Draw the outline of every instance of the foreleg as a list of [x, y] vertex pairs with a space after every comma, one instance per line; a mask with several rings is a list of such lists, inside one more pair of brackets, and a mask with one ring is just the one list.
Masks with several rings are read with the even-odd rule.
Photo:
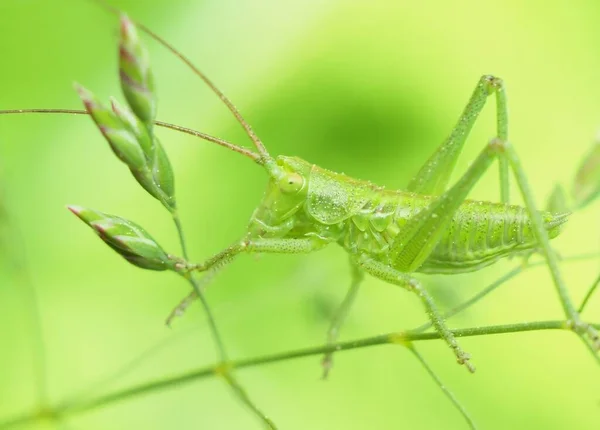
[[232, 261], [235, 257], [244, 252], [253, 253], [268, 253], [291, 254], [309, 253], [321, 249], [329, 243], [316, 237], [312, 238], [286, 239], [272, 238], [265, 239], [261, 238], [254, 239], [247, 238], [235, 243], [202, 263], [194, 264], [188, 264], [185, 269], [191, 271], [197, 271], [202, 272], [222, 266]]
[[[180, 270], [192, 272], [207, 272], [199, 283], [200, 288], [204, 289], [218, 271], [231, 262], [239, 255], [244, 252], [265, 253], [279, 253], [288, 254], [307, 253], [318, 250], [327, 245], [327, 242], [317, 238], [289, 239], [279, 239], [275, 238], [265, 239], [253, 239], [247, 238], [237, 242], [203, 262], [195, 264], [182, 264]], [[167, 318], [166, 324], [170, 325], [173, 319], [177, 316], [182, 315], [189, 306], [197, 297], [196, 291], [192, 291], [173, 309]]]

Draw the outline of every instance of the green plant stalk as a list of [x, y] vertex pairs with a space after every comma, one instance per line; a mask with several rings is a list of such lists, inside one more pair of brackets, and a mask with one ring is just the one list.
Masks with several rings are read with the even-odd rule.
[[46, 357], [46, 344], [43, 334], [43, 325], [41, 315], [41, 309], [37, 291], [25, 266], [17, 267], [17, 279], [25, 289], [28, 295], [26, 307], [29, 309], [30, 319], [32, 327], [31, 329], [32, 341], [34, 349], [34, 370], [38, 407], [43, 407], [48, 404], [48, 387]]
[[445, 386], [441, 380], [429, 365], [422, 355], [418, 352], [412, 343], [408, 343], [406, 346], [409, 351], [411, 352], [424, 368], [428, 374], [434, 381], [444, 394], [453, 404], [459, 411], [466, 421], [469, 426], [472, 430], [476, 430], [476, 426], [474, 422], [465, 409], [451, 391]]
[[[531, 222], [537, 239], [540, 244], [540, 251], [544, 257], [548, 267], [565, 314], [568, 318], [577, 319], [577, 312], [572, 302], [565, 284], [560, 272], [556, 255], [549, 242], [548, 236], [545, 230], [539, 213], [532, 211], [531, 218]], [[533, 198], [533, 194], [530, 188], [529, 183], [523, 172], [520, 160], [511, 146], [507, 144], [506, 151], [507, 158], [513, 169], [517, 183], [522, 193], [523, 198], [528, 208], [536, 208]]]
[[555, 289], [558, 295], [569, 325], [570, 329], [586, 344], [596, 362], [600, 365], [600, 358], [598, 351], [600, 342], [598, 333], [596, 328], [584, 323], [581, 318], [571, 299], [559, 267], [558, 259], [554, 250], [550, 245], [548, 235], [543, 225], [540, 213], [534, 210], [536, 208], [530, 187], [519, 158], [511, 145], [507, 143], [504, 148], [506, 157], [514, 173], [517, 184], [521, 191], [522, 196], [530, 213], [532, 226], [537, 240], [540, 245], [540, 251], [545, 259], [552, 278]]
[[[442, 314], [445, 320], [457, 314], [470, 307], [484, 298], [499, 287], [511, 279], [524, 272], [530, 269], [546, 265], [545, 261], [538, 261], [533, 263], [529, 263], [517, 267], [511, 270], [500, 277], [469, 299], [463, 302]], [[600, 253], [585, 253], [567, 257], [560, 260], [563, 262], [569, 262], [584, 261], [593, 258], [600, 257]], [[433, 324], [429, 321], [411, 331], [421, 332], [430, 328]], [[587, 295], [592, 295], [589, 291]]]
[[[37, 420], [41, 418], [60, 417], [92, 410], [130, 398], [168, 388], [172, 388], [211, 376], [222, 375], [222, 368], [221, 364], [216, 364], [166, 378], [159, 379], [118, 391], [86, 401], [58, 406], [51, 410], [46, 410], [43, 414], [39, 411], [29, 414], [23, 414], [0, 423], [0, 429], [5, 429]], [[414, 342], [440, 339], [440, 334], [436, 332], [418, 333], [411, 330], [391, 333], [328, 345], [307, 348], [267, 355], [228, 361], [228, 369], [240, 369], [313, 356], [317, 356], [331, 352], [345, 351], [373, 346], [394, 344], [406, 346]], [[553, 320], [547, 321], [531, 322], [468, 328], [452, 330], [453, 335], [457, 337], [466, 337], [546, 330], [572, 330], [569, 320]], [[600, 329], [600, 323], [588, 324], [595, 329]]]
[[177, 210], [171, 210], [170, 212], [174, 223], [176, 227], [182, 252], [183, 258], [187, 261], [189, 257], [188, 256], [187, 248], [182, 224], [178, 214]]
[[[442, 315], [445, 320], [462, 312], [496, 290], [499, 286], [520, 274], [533, 268], [546, 265], [543, 261], [539, 261], [525, 265], [521, 265], [507, 272], [472, 297], [446, 312]], [[73, 403], [73, 399], [92, 398], [94, 394], [100, 392], [100, 387], [106, 387], [110, 383], [118, 380], [132, 369], [136, 368], [143, 360], [146, 355], [161, 348], [165, 348], [171, 339], [162, 343], [158, 346], [154, 346], [140, 357], [133, 360], [128, 363], [123, 367], [91, 388], [70, 396], [68, 400], [63, 400], [63, 405], [67, 405]], [[570, 263], [580, 261], [584, 261], [600, 257], [600, 253], [584, 253], [563, 258], [561, 261], [565, 263]], [[411, 330], [413, 332], [421, 332], [426, 330], [431, 327], [431, 323], [429, 322]]]
[[12, 218], [7, 208], [0, 203], [0, 221], [9, 226], [10, 233], [7, 242], [10, 242], [10, 248], [3, 257], [12, 263], [15, 282], [20, 285], [27, 295], [26, 299], [27, 303], [25, 307], [28, 309], [30, 324], [31, 322], [31, 340], [34, 353], [33, 368], [34, 379], [36, 387], [37, 403], [38, 408], [43, 408], [48, 402], [48, 389], [46, 359], [46, 344], [44, 340], [40, 305], [37, 291], [31, 277], [28, 267], [21, 231]]
[[188, 273], [180, 273], [192, 287], [200, 301], [206, 314], [211, 333], [212, 333], [213, 339], [216, 344], [220, 363], [226, 363], [228, 360], [224, 344], [217, 328], [215, 319], [211, 311], [204, 293], [197, 280]]
[[600, 284], [600, 273], [594, 282], [589, 289], [580, 306], [578, 310], [579, 313], [582, 313], [586, 305], [593, 294], [594, 292]]
[[[205, 296], [203, 289], [191, 273], [187, 271], [180, 273], [190, 284], [200, 300], [205, 312], [215, 344], [216, 344], [220, 362], [218, 368], [218, 372], [231, 388], [238, 398], [244, 404], [270, 429], [276, 429], [275, 424], [256, 406], [242, 386], [233, 375], [231, 371], [233, 369], [230, 365], [224, 344], [216, 324], [216, 321]], [[186, 261], [189, 259], [182, 224], [177, 212], [175, 209], [170, 211], [177, 231], [183, 256]]]
[[[228, 363], [230, 369], [240, 369], [318, 355], [336, 351], [345, 351], [378, 345], [395, 344], [403, 344], [420, 341], [440, 339], [440, 334], [436, 332], [420, 333], [409, 331], [396, 332], [344, 342], [338, 342], [331, 345], [320, 346], [237, 360], [233, 360]], [[219, 366], [212, 365], [168, 378], [161, 379], [109, 394], [81, 404], [72, 404], [67, 408], [56, 408], [61, 413], [72, 411], [84, 411], [92, 409], [135, 395], [141, 394], [159, 389], [178, 385], [218, 374]], [[465, 337], [546, 330], [570, 330], [568, 321], [562, 320], [532, 322], [469, 328], [453, 330], [453, 334], [457, 337]], [[600, 328], [600, 323], [589, 324], [595, 328]]]

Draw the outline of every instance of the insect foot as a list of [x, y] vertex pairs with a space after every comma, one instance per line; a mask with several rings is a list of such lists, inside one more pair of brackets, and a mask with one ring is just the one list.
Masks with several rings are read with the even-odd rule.
[[505, 141], [499, 138], [492, 138], [488, 143], [488, 150], [492, 153], [500, 154], [504, 152], [505, 152], [507, 145], [508, 147], [508, 142]]
[[454, 335], [446, 325], [443, 318], [439, 312], [431, 297], [416, 279], [413, 278], [408, 280], [409, 289], [416, 293], [420, 297], [428, 311], [432, 323], [440, 335], [452, 349], [456, 357], [458, 363], [465, 366], [471, 374], [475, 372], [475, 366], [470, 361], [471, 355], [463, 350], [458, 343]]
[[329, 373], [333, 365], [332, 358], [331, 354], [327, 354], [322, 360], [321, 364], [322, 366], [323, 371], [322, 375], [322, 379], [325, 380], [329, 377]]
[[500, 78], [490, 75], [485, 75], [481, 78], [481, 82], [487, 87], [488, 94], [492, 94], [496, 91], [503, 89], [504, 85], [503, 80]]
[[183, 299], [180, 302], [170, 313], [166, 319], [165, 324], [167, 327], [171, 327], [172, 323], [175, 318], [183, 316], [185, 312], [190, 305], [197, 298], [197, 294], [194, 290]]
[[418, 280], [405, 273], [399, 271], [395, 268], [378, 261], [367, 255], [364, 254], [353, 259], [358, 266], [367, 273], [379, 279], [394, 285], [399, 286], [417, 295], [424, 306], [432, 324], [442, 340], [451, 348], [458, 362], [464, 365], [472, 374], [475, 370], [474, 366], [469, 363], [470, 356], [461, 348], [453, 333], [446, 324], [442, 315], [436, 305], [433, 298], [421, 284]]
[[474, 365], [473, 364], [469, 362], [471, 355], [467, 353], [459, 348], [455, 350], [456, 355], [457, 357], [457, 361], [460, 365], [464, 365], [468, 369], [470, 373], [474, 373], [476, 369]]

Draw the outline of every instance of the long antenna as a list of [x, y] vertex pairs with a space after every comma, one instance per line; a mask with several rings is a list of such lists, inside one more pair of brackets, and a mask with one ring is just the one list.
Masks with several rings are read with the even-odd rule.
[[[260, 164], [262, 164], [260, 155], [246, 148], [234, 144], [219, 138], [185, 127], [161, 121], [154, 121], [155, 125], [162, 127], [185, 133], [222, 146], [239, 153], [251, 159]], [[63, 114], [84, 115], [88, 115], [88, 112], [84, 110], [70, 109], [13, 109], [11, 110], [0, 110], [0, 115], [13, 114], [25, 114], [29, 113], [44, 114]]]
[[[137, 27], [167, 49], [187, 65], [223, 102], [241, 125], [254, 144], [260, 155], [265, 159], [271, 158], [265, 146], [252, 129], [251, 127], [231, 101], [224, 95], [208, 77], [203, 73], [184, 55], [168, 42], [141, 23], [131, 20]], [[121, 11], [107, 3], [105, 0], [92, 0], [105, 10], [115, 15], [120, 15]]]

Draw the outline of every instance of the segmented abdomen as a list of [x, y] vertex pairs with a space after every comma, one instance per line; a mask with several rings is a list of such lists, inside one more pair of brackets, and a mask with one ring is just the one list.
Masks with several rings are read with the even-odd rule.
[[[432, 253], [417, 271], [429, 273], [455, 273], [472, 271], [488, 265], [507, 255], [534, 248], [536, 243], [527, 211], [522, 207], [482, 201], [465, 201], [454, 215]], [[341, 243], [350, 252], [365, 252], [385, 262], [394, 239], [408, 220], [428, 205], [432, 197], [405, 193], [397, 193], [385, 192], [369, 203], [356, 215], [347, 220]], [[566, 221], [566, 214], [553, 216], [545, 211], [542, 216], [551, 238], [558, 235], [561, 224]]]
[[520, 250], [532, 249], [536, 243], [528, 214], [524, 208], [517, 206], [510, 206], [496, 203], [468, 201], [463, 204], [452, 219], [447, 229], [430, 256], [422, 266], [420, 271], [440, 273], [451, 271], [468, 271], [475, 270], [493, 263], [502, 257]]

